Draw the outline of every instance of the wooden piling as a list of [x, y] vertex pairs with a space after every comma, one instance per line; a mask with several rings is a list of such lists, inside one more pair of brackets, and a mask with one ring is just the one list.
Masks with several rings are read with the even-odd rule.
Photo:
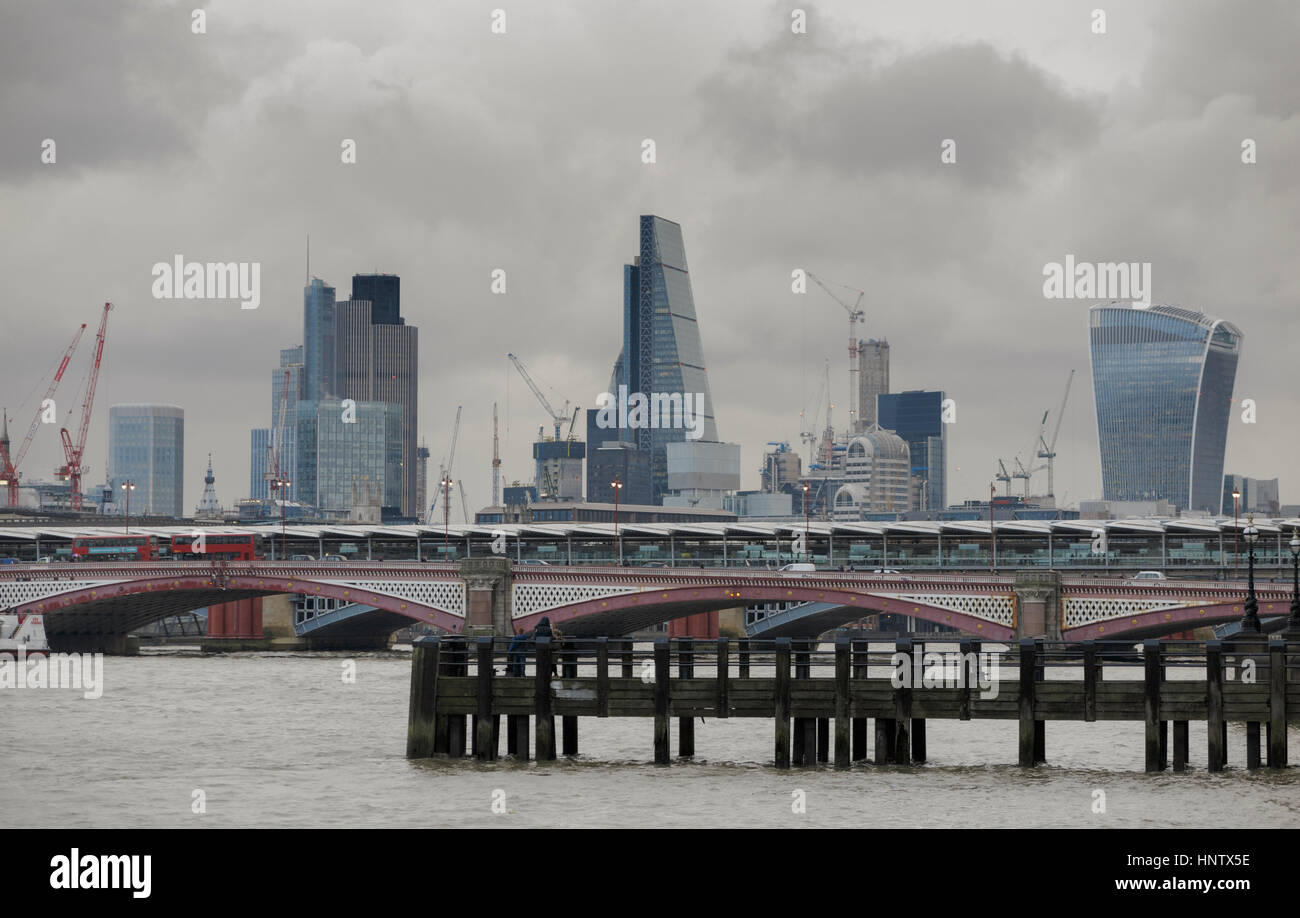
[[1018, 765], [1026, 767], [1034, 765], [1036, 757], [1037, 733], [1035, 721], [1035, 677], [1037, 649], [1036, 642], [1031, 638], [1022, 638], [1019, 643], [1019, 750]]
[[[852, 750], [851, 757], [852, 761], [865, 761], [868, 756], [868, 718], [855, 715], [852, 719]], [[852, 660], [852, 679], [866, 679], [868, 675], [868, 658], [869, 644], [865, 641], [852, 641], [850, 645], [850, 652]]]
[[1246, 758], [1248, 770], [1255, 770], [1261, 768], [1261, 748], [1260, 741], [1261, 737], [1260, 722], [1255, 720], [1247, 720], [1246, 725]]
[[908, 677], [904, 684], [894, 689], [895, 730], [894, 743], [894, 761], [902, 765], [911, 764], [911, 723], [912, 695], [911, 678], [914, 671], [913, 655], [914, 649], [912, 639], [905, 638], [895, 641], [895, 652], [903, 655]]
[[895, 719], [877, 717], [875, 723], [875, 748], [874, 761], [878, 766], [894, 762], [894, 750], [896, 727]]
[[721, 637], [716, 640], [716, 681], [715, 716], [719, 718], [728, 718], [730, 709], [729, 692], [730, 665], [729, 660], [729, 638]]
[[1188, 765], [1189, 739], [1188, 720], [1173, 721], [1173, 771], [1178, 772], [1185, 771]]
[[738, 678], [742, 679], [746, 679], [750, 678], [750, 640], [747, 638], [738, 639], [737, 645], [738, 655]]
[[1272, 768], [1285, 768], [1288, 760], [1285, 643], [1279, 640], [1271, 640], [1269, 647], [1270, 693], [1268, 733], [1268, 765]]
[[441, 642], [439, 637], [425, 637], [414, 642], [408, 710], [408, 731], [406, 757], [411, 758], [425, 758], [434, 755], [437, 730], [437, 682]]
[[536, 757], [538, 761], [550, 761], [556, 759], [552, 695], [552, 640], [544, 637], [536, 640], [536, 669], [534, 707], [535, 715]]
[[[684, 758], [693, 756], [695, 750], [694, 715], [678, 717], [679, 733], [678, 756]], [[679, 644], [678, 659], [678, 677], [684, 679], [694, 677], [693, 654], [693, 638], [683, 638]]]
[[669, 738], [670, 666], [670, 647], [667, 639], [659, 638], [654, 641], [654, 744], [656, 764], [667, 765], [670, 761]]
[[1099, 663], [1096, 644], [1092, 639], [1084, 642], [1083, 648], [1084, 686], [1084, 722], [1095, 722], [1097, 713], [1097, 685], [1102, 673]]
[[527, 761], [530, 757], [530, 727], [528, 715], [510, 715], [508, 719], [513, 725], [508, 724], [514, 743], [514, 753], [517, 759]]
[[[775, 730], [775, 767], [779, 769], [789, 769], [791, 762], [790, 719], [790, 673], [791, 653], [790, 640], [786, 638], [777, 638], [775, 644], [774, 713]], [[748, 655], [748, 649], [742, 651], [742, 659]]]
[[497, 729], [498, 716], [492, 713], [492, 685], [495, 672], [493, 662], [493, 647], [494, 639], [490, 637], [480, 637], [477, 641], [477, 710], [475, 740], [475, 750], [476, 758], [481, 761], [495, 761], [497, 757]]
[[596, 689], [597, 717], [608, 717], [610, 692], [609, 659], [609, 649], [608, 638], [604, 636], [599, 636], [596, 642], [596, 674], [597, 684]]
[[841, 635], [835, 641], [835, 766], [847, 768], [850, 763], [850, 736], [851, 732], [850, 709], [850, 665], [851, 647], [849, 639]]
[[[794, 717], [792, 760], [795, 765], [806, 766], [815, 764], [816, 746], [816, 727], [815, 720], [806, 717]], [[810, 678], [811, 669], [809, 660], [808, 641], [800, 638], [794, 645], [794, 680], [805, 680]], [[811, 729], [808, 724], [812, 720]]]
[[959, 643], [960, 660], [959, 665], [959, 720], [971, 720], [971, 695], [972, 687], [979, 684], [978, 657], [974, 642], [962, 639]]
[[622, 679], [631, 679], [635, 678], [634, 650], [634, 642], [630, 639], [620, 640], [621, 650]]
[[1156, 772], [1161, 770], [1160, 715], [1160, 690], [1162, 670], [1160, 663], [1160, 645], [1158, 640], [1146, 640], [1143, 644], [1144, 674], [1144, 717], [1145, 721], [1144, 766], [1146, 772]]
[[1211, 641], [1206, 644], [1207, 706], [1208, 770], [1212, 772], [1222, 771], [1226, 764], [1226, 724], [1224, 720], [1222, 643], [1218, 641]]
[[[562, 715], [561, 720], [562, 744], [562, 754], [566, 756], [578, 755], [578, 717], [574, 715]], [[561, 667], [561, 677], [565, 679], [576, 679], [578, 675], [577, 651], [571, 647], [565, 647], [560, 650], [562, 660]]]

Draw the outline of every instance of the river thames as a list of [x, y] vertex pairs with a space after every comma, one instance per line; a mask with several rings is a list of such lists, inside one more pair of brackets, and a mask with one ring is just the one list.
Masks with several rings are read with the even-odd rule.
[[[166, 649], [104, 659], [104, 696], [89, 700], [73, 689], [7, 689], [0, 692], [1, 754], [0, 827], [1172, 827], [1300, 827], [1300, 769], [1245, 771], [1243, 726], [1230, 725], [1229, 771], [1207, 774], [1205, 724], [1190, 724], [1191, 772], [1144, 774], [1141, 723], [1049, 723], [1046, 767], [1018, 768], [1016, 721], [929, 721], [926, 765], [777, 770], [772, 767], [772, 722], [761, 719], [712, 720], [696, 726], [696, 757], [655, 767], [650, 719], [581, 719], [579, 757], [544, 764], [437, 759], [409, 761], [404, 757], [410, 672], [410, 652], [199, 655], [196, 649]], [[1300, 730], [1291, 728], [1290, 749], [1300, 749]], [[343, 680], [348, 661], [355, 662], [355, 682]]]

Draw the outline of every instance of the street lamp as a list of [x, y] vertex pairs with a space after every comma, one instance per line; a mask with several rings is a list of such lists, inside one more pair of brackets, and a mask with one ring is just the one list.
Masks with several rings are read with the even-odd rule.
[[618, 512], [620, 492], [624, 486], [620, 479], [616, 477], [610, 484], [614, 494], [614, 532], [617, 548], [618, 562], [621, 566], [623, 558], [621, 548], [621, 540], [619, 536], [618, 521]]
[[130, 494], [136, 487], [133, 482], [128, 480], [120, 483], [120, 488], [126, 493], [125, 524], [125, 532], [129, 535], [129, 508]]
[[1258, 634], [1262, 633], [1261, 623], [1258, 614], [1258, 602], [1255, 594], [1254, 567], [1255, 558], [1254, 545], [1258, 538], [1258, 532], [1253, 525], [1253, 514], [1247, 517], [1247, 525], [1243, 531], [1242, 536], [1248, 545], [1248, 594], [1245, 604], [1245, 612], [1241, 622], [1241, 633]]
[[807, 560], [811, 561], [811, 548], [809, 538], [809, 493], [810, 487], [808, 483], [803, 483], [802, 488], [804, 495], [805, 523], [805, 552]]
[[1240, 493], [1239, 489], [1234, 487], [1232, 493], [1234, 513], [1234, 579], [1238, 579], [1238, 556], [1239, 556], [1237, 523], [1238, 517], [1238, 504], [1240, 497]]
[[1300, 640], [1300, 530], [1293, 528], [1293, 536], [1289, 543], [1289, 547], [1293, 558], [1293, 596], [1290, 608], [1290, 617], [1287, 627], [1283, 633], [1284, 640], [1293, 641]]
[[281, 505], [282, 527], [282, 561], [287, 560], [287, 516], [285, 495], [287, 490], [291, 485], [291, 481], [286, 479], [277, 478], [272, 481], [273, 487], [279, 495], [279, 501]]

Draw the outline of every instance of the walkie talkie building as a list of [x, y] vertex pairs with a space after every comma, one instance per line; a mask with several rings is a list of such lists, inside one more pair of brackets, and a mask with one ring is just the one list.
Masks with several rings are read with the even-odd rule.
[[1226, 436], [1243, 333], [1234, 325], [1195, 311], [1169, 306], [1143, 308], [1115, 304], [1094, 306], [1090, 311], [1091, 362], [1105, 500], [1166, 500], [1185, 510], [1220, 513]]

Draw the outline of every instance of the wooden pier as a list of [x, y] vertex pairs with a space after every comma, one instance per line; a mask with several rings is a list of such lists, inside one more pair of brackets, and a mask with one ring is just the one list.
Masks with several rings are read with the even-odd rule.
[[1018, 764], [1030, 767], [1046, 761], [1048, 721], [1133, 721], [1145, 723], [1145, 770], [1188, 769], [1188, 722], [1207, 722], [1207, 770], [1220, 771], [1228, 764], [1228, 723], [1246, 725], [1245, 765], [1284, 768], [1287, 763], [1287, 724], [1300, 721], [1300, 645], [1261, 639], [1226, 642], [1175, 642], [1055, 644], [1027, 638], [1012, 646], [990, 642], [898, 640], [889, 645], [840, 637], [829, 652], [806, 640], [656, 640], [648, 651], [623, 638], [529, 642], [526, 654], [507, 655], [507, 639], [435, 637], [414, 644], [407, 747], [408, 758], [472, 755], [488, 762], [501, 755], [501, 716], [506, 717], [506, 755], [552, 761], [557, 756], [555, 718], [561, 718], [561, 755], [577, 755], [580, 717], [651, 717], [654, 762], [669, 764], [672, 719], [677, 719], [678, 755], [687, 758], [696, 752], [696, 718], [773, 718], [774, 765], [781, 769], [832, 761], [841, 767], [868, 760], [868, 736], [874, 733], [874, 763], [918, 764], [927, 761], [927, 720], [1018, 720]]

